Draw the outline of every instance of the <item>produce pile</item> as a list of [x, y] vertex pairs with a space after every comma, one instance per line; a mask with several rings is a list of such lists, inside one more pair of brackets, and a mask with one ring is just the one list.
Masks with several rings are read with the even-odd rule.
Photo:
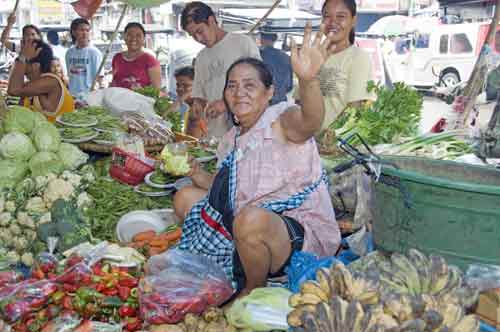
[[46, 120], [44, 116], [25, 108], [17, 106], [11, 106], [3, 121], [3, 136], [0, 141], [0, 172], [2, 176], [0, 180], [0, 189], [11, 189], [18, 183], [27, 177], [45, 176], [51, 173], [58, 175], [65, 170], [73, 170], [87, 161], [89, 157], [71, 144], [61, 143], [61, 137], [57, 128]]
[[126, 245], [138, 250], [140, 252], [146, 257], [150, 257], [156, 255], [161, 254], [174, 245], [180, 240], [182, 233], [182, 229], [178, 224], [173, 224], [159, 234], [151, 230], [145, 231], [138, 233], [133, 237], [132, 242]]
[[[402, 83], [396, 83], [392, 91], [380, 85], [369, 82], [368, 87], [368, 92], [376, 92], [377, 98], [374, 103], [365, 103], [357, 107], [350, 107], [319, 136], [319, 146], [321, 151], [327, 154], [337, 150], [336, 146], [339, 138], [345, 139], [351, 135], [358, 134], [365, 140], [368, 145], [384, 144], [398, 142], [401, 137], [408, 137], [416, 134], [420, 119], [423, 100], [421, 96], [418, 92], [407, 86]], [[359, 145], [360, 141], [357, 137], [353, 137], [349, 143], [355, 145]]]
[[36, 331], [48, 332], [53, 331], [72, 331], [93, 331], [90, 326], [96, 326], [112, 328], [116, 331], [136, 331], [142, 327], [142, 322], [138, 316], [138, 286], [140, 274], [135, 268], [116, 267], [98, 262], [93, 264], [86, 259], [76, 255], [72, 255], [63, 264], [58, 264], [56, 259], [45, 259], [37, 262], [33, 272], [33, 278], [14, 284], [10, 284], [0, 289], [0, 308], [1, 318], [12, 325], [13, 330], [21, 332]]
[[34, 255], [46, 250], [48, 237], [54, 236], [59, 238], [58, 247], [62, 252], [86, 240], [91, 236], [88, 226], [81, 216], [80, 213], [92, 205], [92, 198], [84, 191], [94, 180], [94, 175], [91, 167], [85, 167], [76, 172], [64, 171], [60, 176], [50, 173], [45, 176], [38, 176], [34, 178], [26, 178], [13, 189], [4, 191], [0, 199], [0, 236], [1, 242], [0, 246], [7, 250], [5, 257], [11, 263], [21, 262], [28, 266], [32, 266]]
[[403, 140], [403, 143], [395, 144], [379, 145], [374, 147], [374, 152], [378, 154], [407, 156], [415, 156], [428, 157], [433, 159], [446, 160], [453, 160], [466, 154], [472, 153], [472, 148], [469, 144], [459, 137], [467, 135], [463, 130], [452, 130], [441, 133], [435, 134], [430, 133], [413, 138]]
[[316, 281], [307, 281], [301, 285], [300, 293], [290, 296], [289, 303], [294, 309], [288, 316], [288, 322], [294, 331], [323, 332], [365, 332], [398, 331], [432, 332], [437, 331], [466, 332], [479, 332], [479, 323], [474, 315], [465, 315], [465, 309], [477, 301], [477, 293], [463, 286], [461, 272], [457, 268], [447, 265], [442, 257], [432, 255], [428, 257], [416, 250], [410, 250], [408, 257], [394, 253], [389, 260], [370, 258], [366, 257], [364, 262], [358, 263], [359, 269], [352, 273], [340, 263], [334, 265], [329, 269], [322, 268], [317, 271]]
[[87, 107], [81, 108], [74, 112], [64, 114], [57, 120], [63, 140], [74, 143], [79, 143], [89, 141], [99, 144], [112, 144], [118, 134], [127, 132], [127, 128], [118, 117], [111, 115], [104, 107]]
[[223, 313], [222, 309], [211, 307], [199, 316], [191, 313], [187, 314], [183, 321], [177, 324], [166, 324], [154, 325], [148, 330], [151, 332], [229, 332], [236, 331], [233, 327], [229, 325]]

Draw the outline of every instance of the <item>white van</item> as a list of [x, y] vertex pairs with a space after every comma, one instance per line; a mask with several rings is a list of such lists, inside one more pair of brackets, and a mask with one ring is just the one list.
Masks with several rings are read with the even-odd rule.
[[[410, 48], [403, 52], [397, 51], [385, 56], [392, 81], [404, 81], [406, 84], [421, 88], [429, 88], [440, 82], [446, 86], [453, 86], [462, 81], [468, 80], [486, 37], [489, 23], [470, 23], [466, 24], [440, 24], [433, 26], [421, 27], [410, 39]], [[438, 78], [433, 72], [433, 67], [441, 70]], [[500, 54], [500, 49], [494, 49], [495, 53]]]

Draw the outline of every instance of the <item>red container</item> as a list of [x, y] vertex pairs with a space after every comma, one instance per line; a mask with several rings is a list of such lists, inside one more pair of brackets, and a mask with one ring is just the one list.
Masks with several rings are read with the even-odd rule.
[[145, 176], [150, 172], [154, 171], [154, 161], [151, 159], [151, 165], [140, 159], [136, 156], [121, 149], [113, 146], [112, 151], [112, 158], [110, 170], [110, 176], [123, 183], [131, 185], [137, 185], [143, 181]]

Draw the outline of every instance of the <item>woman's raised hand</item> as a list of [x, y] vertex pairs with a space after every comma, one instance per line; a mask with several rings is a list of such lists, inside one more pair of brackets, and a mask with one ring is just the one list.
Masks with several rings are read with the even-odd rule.
[[330, 40], [332, 35], [325, 35], [325, 27], [322, 23], [320, 27], [320, 31], [312, 38], [312, 25], [308, 22], [305, 28], [302, 47], [299, 49], [292, 37], [291, 44], [291, 62], [293, 70], [298, 77], [300, 79], [308, 81], [316, 78], [323, 64], [331, 54], [333, 54], [334, 47]]

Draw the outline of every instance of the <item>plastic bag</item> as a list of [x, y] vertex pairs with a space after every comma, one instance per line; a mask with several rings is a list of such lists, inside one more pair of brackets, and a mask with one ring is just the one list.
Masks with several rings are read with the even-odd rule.
[[500, 266], [483, 264], [471, 264], [468, 268], [465, 275], [465, 281], [470, 287], [478, 289], [480, 292], [491, 289], [500, 288]]
[[150, 324], [173, 324], [182, 320], [187, 313], [201, 314], [208, 306], [218, 306], [228, 300], [234, 291], [223, 270], [209, 259], [176, 249], [153, 257], [147, 263], [146, 270], [149, 275], [141, 280], [139, 287], [140, 312], [143, 319]]
[[47, 305], [51, 295], [57, 291], [57, 286], [54, 282], [46, 280], [42, 280], [31, 284], [23, 285], [23, 287], [16, 287], [15, 291], [3, 300], [0, 309], [3, 319], [9, 323], [15, 322], [31, 312], [36, 311]]
[[47, 323], [40, 332], [73, 332], [77, 326], [81, 324], [81, 320], [76, 314], [70, 313], [63, 313]]
[[284, 288], [278, 287], [272, 288], [258, 288], [253, 290], [249, 295], [235, 301], [226, 313], [227, 320], [233, 326], [239, 329], [248, 329], [254, 331], [288, 330], [287, 315], [293, 309], [288, 305], [288, 300], [292, 293]]
[[96, 321], [84, 320], [77, 328], [72, 331], [77, 332], [122, 332], [122, 326], [118, 324], [114, 324], [106, 323]]
[[34, 263], [32, 267], [32, 278], [43, 279], [49, 276], [50, 273], [55, 275], [58, 264], [58, 258], [53, 254], [55, 249], [57, 245], [58, 239], [57, 237], [48, 237], [47, 242], [48, 252], [43, 252], [39, 254], [36, 258]]
[[373, 219], [372, 210], [374, 204], [373, 197], [374, 197], [371, 178], [365, 173], [365, 169], [359, 165], [339, 173], [332, 172], [329, 177], [330, 181], [329, 191], [334, 207], [338, 210], [355, 213], [350, 231], [355, 231], [359, 229], [363, 226], [371, 223]]
[[316, 277], [316, 271], [320, 268], [324, 267], [327, 268], [337, 263], [337, 259], [333, 257], [318, 258], [316, 255], [302, 251], [295, 251], [292, 256], [289, 265], [286, 269], [286, 273], [288, 277], [288, 288], [294, 293], [300, 292], [300, 285], [307, 280], [314, 280]]

